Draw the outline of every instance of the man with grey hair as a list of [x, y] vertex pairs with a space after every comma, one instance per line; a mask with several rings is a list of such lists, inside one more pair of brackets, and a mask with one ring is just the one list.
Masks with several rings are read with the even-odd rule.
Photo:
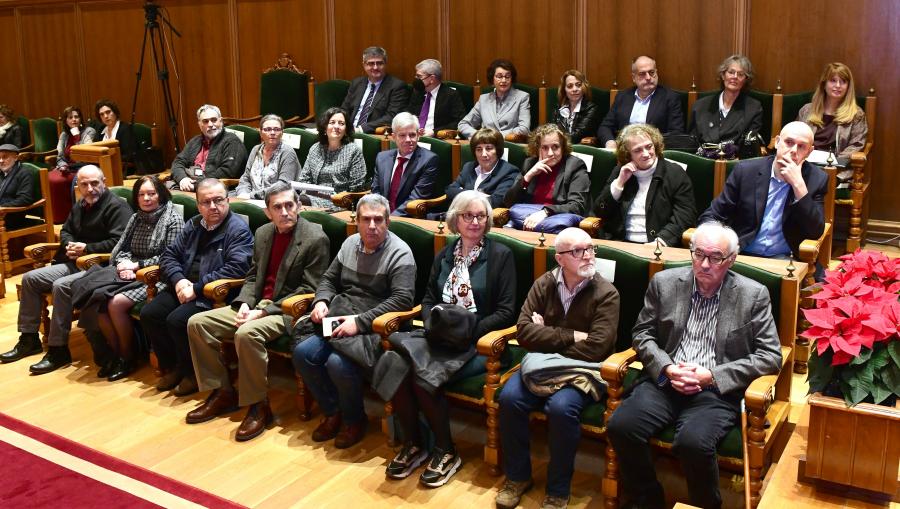
[[734, 231], [718, 222], [706, 222], [698, 227], [691, 241], [692, 266], [660, 271], [650, 282], [641, 311], [632, 332], [634, 348], [643, 366], [643, 375], [629, 395], [613, 413], [607, 425], [608, 436], [618, 458], [624, 493], [634, 507], [665, 508], [663, 488], [656, 478], [648, 441], [667, 426], [675, 424], [673, 451], [682, 463], [691, 505], [699, 507], [721, 507], [716, 448], [725, 435], [739, 420], [740, 403], [747, 387], [757, 377], [778, 372], [782, 359], [777, 329], [772, 315], [769, 292], [763, 285], [729, 270], [737, 257], [738, 238]]
[[372, 192], [387, 197], [392, 215], [407, 216], [406, 203], [411, 200], [435, 198], [434, 185], [437, 177], [439, 161], [437, 155], [429, 150], [418, 146], [418, 118], [407, 112], [401, 112], [394, 117], [392, 124], [392, 139], [398, 148], [381, 152], [377, 155], [373, 180], [371, 187]]
[[197, 111], [198, 124], [201, 134], [191, 139], [176, 157], [171, 166], [172, 181], [181, 191], [193, 191], [196, 182], [205, 178], [240, 178], [247, 159], [247, 151], [242, 141], [234, 134], [224, 130], [221, 113], [217, 106], [204, 104]]
[[404, 110], [409, 101], [409, 95], [405, 82], [386, 73], [387, 57], [386, 52], [382, 47], [372, 46], [363, 50], [362, 61], [366, 75], [353, 79], [341, 106], [349, 115], [353, 129], [358, 132], [373, 133], [377, 127], [387, 126], [395, 115]]
[[40, 353], [43, 349], [38, 334], [40, 326], [43, 294], [51, 292], [53, 307], [49, 330], [45, 332], [49, 350], [42, 360], [29, 368], [34, 375], [48, 373], [70, 363], [72, 359], [67, 345], [73, 315], [72, 296], [72, 284], [86, 273], [78, 268], [75, 263], [78, 257], [89, 254], [110, 252], [119, 240], [132, 213], [128, 203], [107, 190], [102, 170], [94, 165], [86, 165], [79, 169], [77, 176], [78, 189], [82, 198], [73, 207], [60, 232], [60, 242], [51, 265], [29, 271], [23, 276], [18, 319], [19, 341], [12, 350], [0, 355], [0, 362], [12, 362], [29, 355]]
[[419, 119], [419, 136], [433, 136], [438, 130], [455, 129], [466, 112], [463, 102], [456, 90], [449, 86], [442, 86], [442, 65], [437, 59], [425, 59], [415, 66], [415, 79], [413, 83], [413, 92], [405, 110]]
[[[567, 228], [557, 236], [555, 244], [558, 267], [542, 275], [534, 283], [519, 314], [517, 337], [519, 344], [528, 351], [527, 358], [537, 353], [556, 354], [553, 359], [545, 356], [540, 362], [563, 363], [568, 366], [584, 361], [594, 367], [592, 380], [599, 380], [599, 363], [613, 353], [617, 336], [619, 297], [617, 290], [595, 271], [594, 249], [590, 236], [579, 228]], [[585, 386], [596, 387], [591, 383], [580, 383], [572, 379], [556, 391], [542, 386], [536, 395], [534, 383], [526, 380], [524, 360], [521, 368], [507, 381], [500, 396], [499, 405], [503, 469], [506, 474], [506, 480], [495, 501], [498, 508], [512, 508], [517, 506], [523, 494], [533, 485], [530, 452], [529, 420], [531, 412], [543, 410], [547, 413], [550, 460], [548, 465], [546, 495], [541, 507], [565, 508], [569, 498], [575, 457], [580, 436], [580, 413], [597, 395], [585, 391]]]

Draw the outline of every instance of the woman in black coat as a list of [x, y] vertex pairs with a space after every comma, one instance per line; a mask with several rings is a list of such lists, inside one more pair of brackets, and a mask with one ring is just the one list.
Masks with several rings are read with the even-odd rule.
[[[448, 404], [442, 385], [467, 364], [477, 363], [475, 345], [478, 338], [490, 331], [509, 327], [515, 323], [516, 272], [513, 256], [507, 247], [485, 236], [491, 226], [492, 207], [484, 195], [476, 191], [464, 191], [455, 198], [450, 207], [446, 221], [451, 231], [459, 235], [459, 239], [444, 248], [435, 258], [426, 293], [422, 303], [422, 318], [428, 326], [435, 305], [449, 306], [468, 317], [467, 311], [475, 315], [470, 344], [466, 350], [435, 345], [412, 333], [395, 333], [388, 340], [410, 358], [413, 368], [399, 386], [391, 399], [404, 445], [387, 467], [386, 476], [392, 479], [404, 479], [431, 457], [420, 478], [420, 484], [431, 487], [443, 486], [463, 463], [451, 439]], [[434, 435], [434, 449], [429, 453], [419, 432], [418, 416], [420, 411], [424, 414]]]
[[503, 135], [499, 131], [489, 128], [482, 128], [475, 133], [470, 140], [469, 148], [475, 160], [464, 164], [457, 179], [448, 185], [445, 191], [447, 201], [452, 203], [456, 196], [466, 190], [476, 190], [486, 195], [492, 207], [500, 207], [507, 192], [515, 181], [519, 173], [519, 169], [501, 158], [505, 144]]
[[573, 144], [579, 144], [584, 137], [594, 136], [601, 120], [597, 106], [592, 101], [592, 95], [590, 85], [583, 73], [577, 70], [572, 69], [567, 71], [562, 75], [557, 95], [559, 108], [554, 112], [553, 122], [568, 134]]
[[718, 67], [718, 76], [721, 86], [721, 92], [701, 98], [694, 103], [688, 132], [693, 135], [699, 143], [717, 143], [729, 141], [739, 144], [751, 132], [758, 134], [762, 127], [762, 106], [759, 101], [749, 96], [748, 92], [754, 77], [753, 68], [749, 58], [738, 54], [727, 57]]

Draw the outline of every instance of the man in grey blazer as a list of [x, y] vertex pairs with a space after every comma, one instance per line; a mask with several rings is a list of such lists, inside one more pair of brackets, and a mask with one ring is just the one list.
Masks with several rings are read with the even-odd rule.
[[[329, 263], [329, 240], [320, 226], [309, 222], [298, 216], [300, 205], [295, 193], [289, 184], [278, 181], [266, 191], [266, 214], [272, 222], [257, 229], [253, 260], [241, 292], [231, 305], [192, 315], [187, 324], [192, 358], [199, 390], [212, 390], [205, 404], [187, 414], [186, 421], [190, 424], [208, 421], [219, 415], [236, 410], [238, 406], [250, 406], [237, 431], [236, 440], [245, 441], [260, 435], [274, 419], [267, 399], [267, 359], [266, 342], [277, 339], [290, 331], [291, 317], [282, 314], [281, 305], [284, 300], [294, 295], [314, 292]], [[220, 353], [222, 338], [233, 338], [238, 358], [239, 386], [236, 392]]]
[[398, 148], [381, 152], [376, 156], [375, 172], [371, 188], [372, 193], [381, 195], [388, 199], [392, 216], [406, 216], [406, 203], [411, 200], [427, 199], [436, 197], [435, 183], [437, 178], [439, 160], [436, 154], [417, 145], [419, 123], [417, 118], [408, 112], [400, 112], [392, 121], [392, 138]]
[[739, 419], [739, 404], [748, 385], [759, 376], [777, 373], [781, 365], [780, 345], [767, 288], [730, 270], [738, 251], [738, 238], [734, 231], [718, 222], [708, 222], [698, 227], [691, 244], [692, 267], [661, 271], [651, 280], [642, 310], [633, 329], [633, 345], [644, 368], [643, 379], [636, 384], [631, 393], [614, 412], [607, 425], [608, 435], [619, 461], [624, 493], [631, 507], [662, 508], [665, 503], [662, 485], [657, 481], [650, 453], [649, 439], [671, 424], [676, 426], [673, 451], [682, 463], [691, 505], [707, 508], [721, 506], [716, 446]]

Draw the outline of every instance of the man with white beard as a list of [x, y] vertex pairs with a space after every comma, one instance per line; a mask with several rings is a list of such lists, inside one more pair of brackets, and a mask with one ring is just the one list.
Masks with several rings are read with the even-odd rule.
[[194, 184], [205, 178], [240, 178], [246, 165], [247, 151], [242, 141], [234, 134], [224, 130], [220, 109], [216, 106], [205, 104], [198, 109], [197, 114], [198, 124], [201, 134], [191, 139], [176, 157], [171, 166], [172, 180], [181, 191], [194, 191]]

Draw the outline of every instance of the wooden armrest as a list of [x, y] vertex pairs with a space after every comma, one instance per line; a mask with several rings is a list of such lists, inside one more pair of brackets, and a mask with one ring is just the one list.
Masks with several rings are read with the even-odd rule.
[[528, 139], [528, 135], [524, 134], [518, 134], [510, 133], [505, 136], [505, 140], [510, 142], [519, 143], [525, 143]]
[[374, 133], [376, 135], [382, 135], [382, 136], [391, 134], [391, 128], [388, 126], [379, 126], [381, 127], [376, 127]]
[[109, 253], [95, 253], [81, 256], [76, 259], [76, 266], [81, 270], [86, 270], [95, 265], [98, 265], [109, 261], [111, 254]]
[[50, 169], [54, 168], [56, 164], [57, 155], [53, 154], [55, 155], [48, 155], [44, 157], [44, 163], [51, 167]]
[[579, 228], [587, 232], [592, 238], [596, 236], [600, 229], [602, 225], [602, 218], [592, 217], [585, 217], [579, 224]]
[[826, 223], [823, 233], [818, 239], [807, 239], [801, 242], [799, 250], [799, 259], [808, 264], [816, 263], [821, 249], [824, 244], [825, 240], [830, 233], [832, 228], [831, 223]]
[[384, 338], [395, 332], [399, 329], [401, 323], [412, 319], [419, 316], [421, 312], [421, 305], [417, 305], [410, 310], [386, 313], [376, 317], [372, 324], [372, 329]]
[[155, 285], [160, 279], [160, 267], [157, 265], [152, 265], [139, 270], [136, 273], [136, 279], [148, 285]]
[[435, 198], [427, 199], [411, 200], [407, 202], [406, 209], [409, 215], [416, 218], [425, 218], [427, 213], [428, 209], [436, 207], [447, 202], [447, 194]]
[[59, 243], [38, 243], [24, 247], [24, 255], [36, 262], [48, 261], [60, 247]]
[[30, 210], [44, 205], [46, 200], [43, 198], [29, 205], [24, 206], [12, 207], [4, 206], [0, 207], [0, 216], [8, 214]]
[[501, 377], [499, 381], [499, 385], [502, 386], [518, 371], [521, 369], [521, 363], [514, 366]]
[[446, 129], [444, 130], [440, 130], [435, 133], [435, 137], [439, 139], [446, 140], [451, 140], [456, 138], [458, 134], [458, 130], [452, 129]]
[[54, 157], [54, 165], [55, 163], [55, 157], [57, 153], [56, 148], [51, 150], [42, 152], [20, 152], [18, 156], [17, 155], [17, 160], [22, 161], [34, 161], [43, 159], [50, 156]]
[[776, 382], [778, 378], [777, 374], [760, 376], [752, 381], [745, 392], [745, 406], [752, 412], [761, 415], [765, 414], [774, 397], [774, 391]]
[[236, 124], [246, 124], [254, 122], [258, 122], [262, 117], [262, 115], [257, 115], [257, 116], [246, 118], [226, 117], [222, 116], [222, 121], [225, 126]]
[[235, 178], [221, 178], [219, 179], [218, 179], [221, 183], [227, 187], [235, 187], [239, 184], [240, 180], [241, 179]]
[[690, 243], [696, 229], [697, 228], [689, 228], [683, 232], [682, 237], [682, 246], [686, 248], [690, 248]]
[[332, 203], [336, 206], [346, 209], [350, 209], [365, 195], [370, 193], [372, 191], [366, 190], [368, 191], [354, 192], [343, 192], [335, 194], [331, 197]]
[[632, 347], [624, 351], [615, 353], [609, 356], [601, 365], [601, 377], [611, 385], [621, 386], [629, 365], [637, 359], [637, 353]]
[[316, 294], [309, 293], [311, 294], [301, 294], [290, 297], [283, 300], [281, 306], [282, 312], [287, 315], [291, 316], [296, 320], [306, 313]]
[[487, 357], [497, 356], [504, 351], [509, 340], [515, 337], [517, 333], [517, 326], [513, 325], [504, 329], [497, 330], [489, 332], [477, 340], [476, 348], [478, 353]]
[[510, 213], [508, 208], [494, 208], [492, 216], [493, 226], [496, 227], [502, 227], [509, 221], [509, 217]]
[[203, 296], [217, 304], [223, 303], [231, 289], [236, 287], [243, 286], [245, 279], [241, 278], [242, 279], [222, 279], [211, 281], [203, 286]]
[[579, 144], [593, 146], [598, 146], [599, 142], [598, 138], [594, 137], [584, 137]]

